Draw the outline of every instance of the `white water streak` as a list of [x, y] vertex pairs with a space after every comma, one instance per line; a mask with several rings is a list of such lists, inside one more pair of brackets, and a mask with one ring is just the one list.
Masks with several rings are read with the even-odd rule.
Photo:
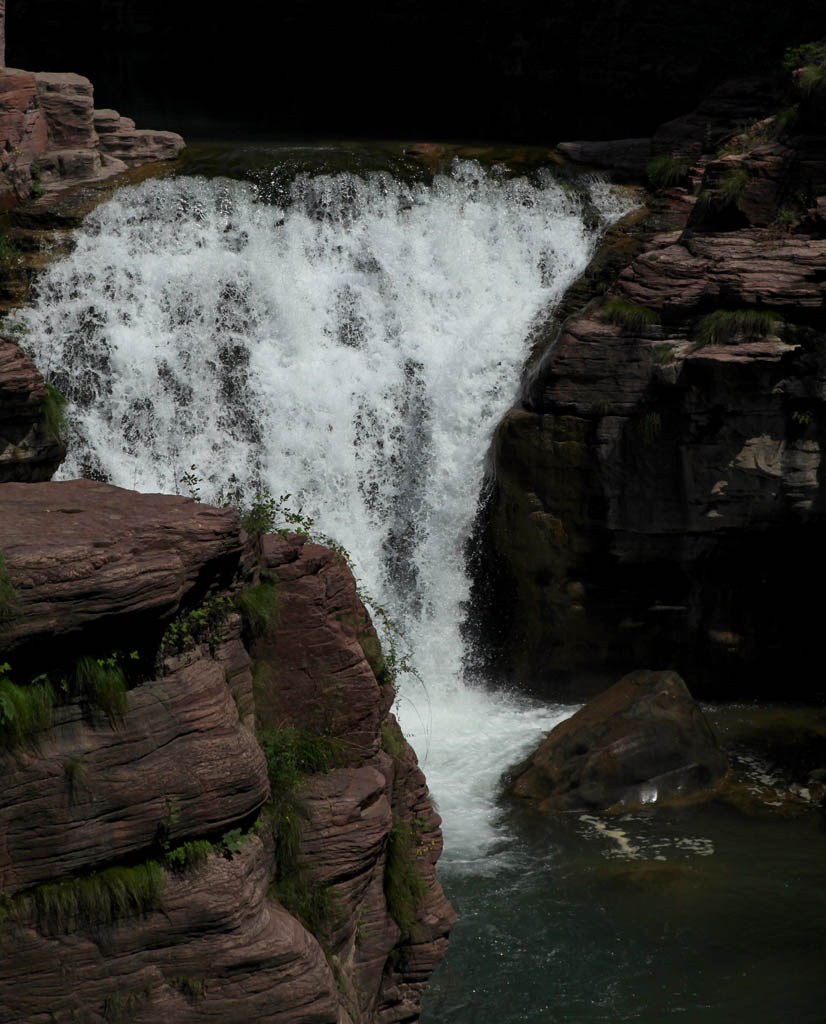
[[[487, 447], [495, 424], [512, 402], [531, 324], [547, 312], [588, 263], [599, 230], [585, 226], [582, 195], [547, 178], [541, 185], [506, 178], [466, 162], [428, 186], [406, 186], [384, 175], [301, 178], [284, 210], [262, 203], [253, 187], [223, 180], [187, 179], [156, 181], [123, 190], [87, 218], [73, 254], [44, 273], [35, 307], [24, 314], [36, 362], [70, 398], [78, 441], [62, 475], [101, 474], [116, 484], [145, 491], [177, 491], [182, 473], [195, 465], [205, 496], [231, 481], [293, 495], [291, 499], [350, 551], [369, 592], [394, 612], [411, 641], [426, 693], [411, 679], [402, 688], [399, 713], [420, 754], [445, 815], [449, 847], [474, 860], [497, 842], [493, 798], [499, 773], [556, 719], [502, 695], [488, 695], [463, 684], [460, 623], [468, 593], [462, 551], [474, 517]], [[599, 182], [588, 201], [600, 214], [600, 228], [629, 208], [625, 200]]]

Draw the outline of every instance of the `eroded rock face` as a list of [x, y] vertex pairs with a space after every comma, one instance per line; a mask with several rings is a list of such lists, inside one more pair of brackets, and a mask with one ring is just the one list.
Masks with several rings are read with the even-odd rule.
[[95, 651], [105, 646], [132, 650], [128, 641], [137, 628], [159, 627], [178, 611], [183, 599], [201, 600], [208, 590], [226, 589], [236, 578], [251, 579], [250, 555], [240, 534], [237, 513], [229, 509], [216, 509], [179, 496], [139, 494], [96, 481], [78, 480], [37, 484], [0, 484], [0, 540], [20, 602], [20, 614], [11, 622], [2, 640], [5, 651], [16, 659], [51, 659], [49, 648], [79, 650], [79, 645]]
[[35, 72], [0, 67], [0, 134], [7, 141], [0, 157], [0, 209], [8, 209], [25, 200], [36, 200], [69, 184], [102, 180], [121, 173], [130, 166], [175, 158], [184, 146], [183, 140], [177, 133], [136, 130], [132, 121], [111, 110], [95, 111], [92, 82], [75, 73]]
[[43, 481], [51, 478], [67, 453], [65, 445], [47, 426], [44, 420], [45, 384], [42, 376], [28, 357], [12, 342], [0, 337], [0, 483], [11, 481]]
[[[309, 878], [331, 890], [333, 911], [320, 936], [336, 968], [345, 1008], [354, 1022], [391, 1024], [417, 1019], [423, 988], [445, 951], [455, 916], [438, 882], [436, 864], [442, 849], [441, 820], [431, 806], [426, 782], [389, 709], [394, 698], [374, 629], [342, 557], [297, 535], [264, 537], [263, 565], [278, 581], [280, 604], [277, 622], [250, 647], [256, 662], [256, 711], [260, 727], [269, 728], [292, 724], [339, 739], [345, 766], [310, 778], [301, 792], [307, 816], [302, 828], [302, 848]], [[387, 900], [385, 876], [390, 843], [402, 842], [422, 881], [423, 896], [418, 904], [407, 908], [416, 924], [395, 921]]]
[[255, 838], [230, 859], [212, 854], [205, 865], [183, 877], [167, 873], [159, 910], [103, 927], [69, 927], [54, 930], [38, 924], [35, 913], [23, 914], [17, 924], [3, 926], [0, 974], [0, 1007], [5, 1021], [34, 1021], [42, 1019], [105, 1021], [115, 1017], [151, 1024], [160, 1018], [188, 1022], [211, 1020], [226, 1022], [265, 1021], [274, 1024], [342, 1024], [333, 975], [316, 940], [289, 914], [266, 897], [273, 856], [261, 839]]
[[[8, 729], [8, 683], [3, 682], [0, 729], [0, 1020], [157, 1020], [279, 1021], [283, 1024], [383, 1024], [417, 1020], [422, 989], [443, 952], [455, 917], [435, 876], [442, 835], [414, 754], [387, 713], [393, 696], [374, 631], [343, 558], [300, 537], [267, 538], [263, 546], [241, 532], [236, 513], [173, 496], [143, 495], [91, 481], [0, 485], [0, 551], [18, 600], [14, 615], [0, 619], [0, 675], [30, 688], [48, 681], [56, 706], [28, 740], [14, 742]], [[311, 932], [277, 900], [270, 884], [283, 882], [278, 852], [286, 822], [259, 812], [272, 793], [266, 758], [253, 730], [310, 731], [334, 738], [343, 754], [334, 770], [304, 775], [294, 799], [301, 826], [295, 880], [331, 893], [328, 908]], [[81, 654], [132, 665], [122, 713], [73, 688], [76, 660]], [[233, 605], [233, 595], [257, 583], [259, 571], [281, 591], [281, 614], [255, 642], [256, 686], [247, 649], [250, 631]], [[388, 902], [388, 852], [400, 834], [423, 893], [401, 913]], [[147, 893], [129, 889], [130, 871], [153, 873], [155, 888]], [[177, 612], [177, 632], [164, 630]]]
[[[520, 403], [499, 424], [492, 450], [493, 469], [477, 592], [497, 671], [548, 694], [586, 697], [638, 663], [673, 664], [702, 696], [775, 695], [782, 676], [784, 694], [817, 699], [824, 692], [805, 667], [819, 658], [815, 606], [794, 578], [803, 565], [819, 567], [826, 559], [822, 457], [826, 435], [826, 327], [826, 225], [819, 214], [826, 189], [826, 163], [821, 135], [745, 147], [742, 155], [711, 159], [700, 152], [700, 120], [688, 118], [668, 129], [687, 144], [706, 198], [700, 205], [685, 189], [674, 189], [667, 200], [671, 225], [648, 239], [618, 275], [607, 295], [584, 304], [548, 335], [527, 370]], [[698, 339], [705, 316], [741, 311], [776, 313], [775, 321], [751, 336], [734, 331], [719, 345], [700, 345]], [[610, 298], [655, 315], [649, 326], [611, 322], [603, 307]], [[723, 198], [732, 181], [739, 186], [736, 200]]]
[[682, 679], [674, 672], [637, 671], [624, 677], [550, 732], [534, 754], [516, 770], [508, 791], [543, 813], [583, 810], [607, 810], [620, 811], [646, 804], [666, 804], [710, 794], [727, 772], [727, 761], [698, 705], [692, 699]]

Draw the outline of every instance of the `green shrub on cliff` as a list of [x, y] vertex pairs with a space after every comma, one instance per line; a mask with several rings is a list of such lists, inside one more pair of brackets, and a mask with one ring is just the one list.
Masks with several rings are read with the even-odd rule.
[[6, 235], [0, 234], [0, 273], [8, 272], [17, 266], [21, 258], [21, 252], [17, 245], [10, 239]]
[[657, 312], [645, 306], [632, 304], [620, 299], [610, 299], [599, 309], [599, 315], [602, 319], [619, 326], [630, 331], [640, 331], [645, 328], [660, 323], [660, 317]]
[[807, 66], [826, 63], [826, 40], [822, 40], [804, 44], [796, 47], [790, 47], [785, 50], [782, 64], [787, 71], [794, 71]]
[[204, 601], [195, 608], [181, 613], [172, 620], [167, 627], [160, 642], [160, 656], [165, 657], [180, 653], [195, 646], [198, 642], [208, 642], [211, 649], [225, 639], [220, 629], [233, 608], [233, 602], [229, 597], [218, 595]]
[[287, 725], [283, 729], [260, 730], [258, 741], [266, 757], [271, 787], [271, 802], [268, 809], [275, 838], [276, 879], [270, 889], [270, 896], [276, 899], [312, 932], [316, 933], [330, 916], [334, 907], [334, 894], [323, 884], [308, 877], [300, 858], [301, 825], [305, 810], [298, 791], [302, 781], [309, 774], [328, 771], [344, 762], [344, 746], [338, 738]]
[[0, 666], [0, 747], [13, 748], [31, 742], [38, 733], [51, 727], [54, 703], [54, 694], [48, 682], [36, 682], [26, 686], [17, 686], [6, 674], [11, 666], [6, 663]]
[[699, 320], [693, 332], [693, 339], [698, 346], [727, 344], [733, 342], [759, 340], [775, 333], [783, 322], [782, 317], [777, 312], [766, 310], [717, 310]]
[[719, 200], [723, 206], [739, 206], [746, 192], [750, 179], [750, 174], [746, 168], [737, 166], [726, 172], [720, 179], [717, 193]]

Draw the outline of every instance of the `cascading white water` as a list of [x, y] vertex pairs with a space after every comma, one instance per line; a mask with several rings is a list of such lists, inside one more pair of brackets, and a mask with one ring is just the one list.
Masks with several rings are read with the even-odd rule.
[[402, 681], [399, 711], [403, 726], [417, 748], [445, 818], [448, 857], [475, 862], [497, 842], [493, 794], [501, 770], [562, 715], [504, 694], [491, 694], [462, 682], [462, 644], [459, 627], [468, 591], [462, 552], [476, 509], [485, 455], [494, 425], [512, 401], [532, 321], [547, 311], [587, 263], [600, 229], [629, 208], [628, 201], [598, 181], [579, 193], [548, 178], [532, 183], [461, 163], [429, 185], [404, 185], [384, 174], [302, 177], [293, 182], [283, 209], [266, 203], [251, 184], [195, 178], [155, 181], [122, 191], [88, 218], [69, 257], [53, 265], [39, 281], [35, 306], [23, 314], [35, 362], [71, 400], [76, 439], [63, 477], [95, 473], [123, 487], [174, 492], [192, 465], [206, 497], [226, 485], [285, 494], [350, 551], [367, 590], [392, 612], [410, 641], [419, 676]]

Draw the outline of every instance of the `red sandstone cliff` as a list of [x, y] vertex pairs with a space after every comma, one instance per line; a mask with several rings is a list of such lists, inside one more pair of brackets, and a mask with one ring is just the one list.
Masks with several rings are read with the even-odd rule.
[[[265, 1021], [338, 1024], [416, 1020], [422, 987], [443, 952], [454, 917], [435, 876], [442, 835], [416, 760], [388, 712], [394, 698], [372, 626], [342, 558], [301, 538], [265, 538], [264, 547], [241, 531], [236, 513], [173, 496], [143, 495], [91, 481], [0, 484], [0, 776], [0, 1021], [90, 1020]], [[300, 771], [285, 793], [284, 758], [301, 767], [296, 740], [326, 744], [335, 754], [330, 770]], [[399, 855], [399, 834], [419, 886], [401, 914], [388, 857]], [[125, 670], [125, 693], [81, 685], [83, 658]], [[239, 595], [256, 590], [262, 574], [280, 610], [252, 628]], [[41, 694], [50, 691], [46, 715], [24, 729], [25, 695]], [[295, 828], [283, 806], [296, 816], [298, 847], [290, 860], [283, 856]], [[325, 896], [310, 917], [306, 896]], [[312, 931], [284, 907], [283, 895]]]

